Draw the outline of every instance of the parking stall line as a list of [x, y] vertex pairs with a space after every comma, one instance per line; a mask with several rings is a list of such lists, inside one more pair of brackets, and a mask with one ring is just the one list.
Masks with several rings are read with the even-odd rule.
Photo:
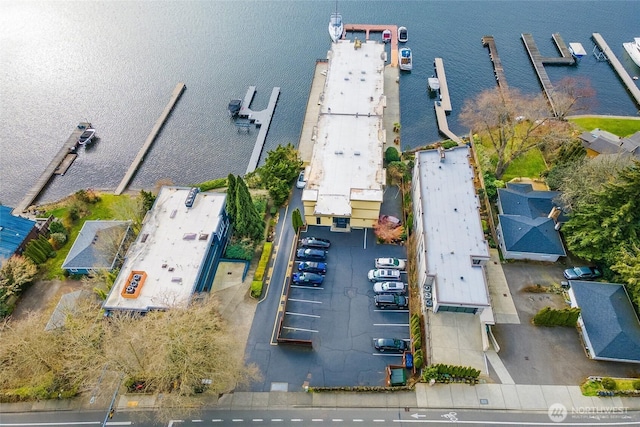
[[291, 288], [305, 289], [309, 289], [318, 290], [324, 289], [324, 287], [303, 286], [300, 285], [290, 285]]
[[408, 327], [411, 325], [407, 324], [392, 324], [388, 323], [384, 324], [375, 324], [375, 323], [372, 325], [377, 326], [395, 326], [404, 327]]
[[310, 317], [315, 318], [320, 318], [320, 316], [318, 315], [314, 315], [301, 313], [289, 312], [285, 312], [285, 314], [296, 316]]
[[371, 353], [375, 356], [393, 356], [400, 357], [404, 356], [402, 354], [392, 353]]
[[283, 326], [282, 328], [285, 329], [295, 331], [313, 332], [316, 333], [320, 331], [316, 330], [308, 329], [292, 327]]
[[315, 304], [322, 304], [322, 302], [320, 301], [307, 300], [301, 299], [297, 299], [289, 298], [289, 301], [300, 302]]
[[388, 312], [403, 313], [407, 313], [410, 311], [408, 310], [394, 310], [378, 309], [373, 310], [376, 312]]

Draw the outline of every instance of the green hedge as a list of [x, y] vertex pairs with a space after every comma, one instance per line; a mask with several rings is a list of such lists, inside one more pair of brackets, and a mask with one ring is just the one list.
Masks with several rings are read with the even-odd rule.
[[264, 275], [270, 259], [272, 250], [273, 244], [272, 242], [264, 242], [262, 254], [255, 272], [251, 287], [251, 293], [252, 297], [257, 298], [261, 295], [262, 291], [262, 287], [264, 280]]

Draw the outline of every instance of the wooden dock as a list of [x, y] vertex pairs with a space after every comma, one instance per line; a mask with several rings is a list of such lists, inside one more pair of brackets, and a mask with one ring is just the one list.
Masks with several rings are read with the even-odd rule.
[[[365, 40], [369, 40], [371, 32], [381, 33], [386, 30], [391, 30], [391, 39], [390, 43], [391, 51], [390, 65], [393, 67], [398, 67], [398, 50], [397, 25], [381, 25], [359, 24], [345, 24], [342, 39], [346, 39], [346, 32], [365, 32]], [[382, 37], [380, 37], [380, 41], [382, 42]]]
[[440, 84], [439, 94], [439, 98], [434, 104], [439, 132], [461, 145], [464, 142], [448, 128], [447, 114], [452, 109], [451, 104], [443, 61], [442, 58], [435, 58], [434, 63], [435, 72]]
[[147, 152], [152, 145], [178, 100], [186, 88], [185, 83], [178, 83], [174, 89], [170, 98], [169, 102], [156, 122], [147, 138], [115, 191], [116, 196], [122, 194], [135, 174], [143, 160]]
[[617, 58], [614, 53], [613, 53], [604, 39], [599, 33], [593, 33], [592, 38], [596, 44], [606, 56], [609, 62], [616, 72], [628, 91], [634, 99], [637, 105], [640, 106], [640, 91], [631, 77]]
[[258, 111], [254, 111], [250, 107], [256, 92], [256, 86], [250, 86], [245, 96], [236, 121], [236, 126], [240, 125], [249, 125], [253, 124], [260, 129], [257, 137], [256, 142], [245, 173], [253, 172], [257, 167], [264, 145], [269, 128], [275, 109], [280, 92], [280, 87], [274, 87], [273, 89], [266, 109]]
[[489, 55], [492, 62], [497, 85], [501, 89], [508, 89], [507, 81], [505, 76], [504, 71], [496, 46], [495, 41], [493, 36], [489, 35], [482, 37], [482, 45], [489, 48]]
[[67, 154], [74, 154], [78, 146], [78, 139], [87, 127], [92, 127], [91, 123], [85, 122], [81, 122], [75, 128], [67, 140], [42, 173], [36, 182], [26, 194], [24, 198], [16, 205], [12, 211], [14, 215], [19, 215], [23, 213], [30, 207], [50, 181], [53, 175], [62, 170], [63, 167], [65, 171], [70, 165], [68, 162]]
[[571, 55], [569, 51], [561, 37], [558, 33], [554, 33], [552, 37], [561, 55], [560, 57], [546, 57], [542, 56], [536, 45], [532, 35], [524, 32], [521, 37], [535, 70], [544, 92], [546, 96], [554, 116], [558, 115], [553, 98], [553, 93], [554, 89], [552, 84], [544, 67], [544, 64], [561, 65], [575, 65], [575, 60]]

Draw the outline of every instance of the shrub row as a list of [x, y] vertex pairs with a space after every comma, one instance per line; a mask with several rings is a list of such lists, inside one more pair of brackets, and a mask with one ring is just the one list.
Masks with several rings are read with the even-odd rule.
[[227, 179], [226, 177], [224, 178], [220, 178], [208, 181], [206, 181], [200, 184], [198, 184], [198, 186], [201, 190], [202, 191], [206, 191], [214, 189], [222, 188], [227, 186]]
[[474, 384], [476, 383], [481, 371], [474, 368], [454, 365], [436, 364], [427, 368], [423, 373], [423, 380], [428, 382], [433, 379], [437, 382], [465, 382]]
[[424, 355], [422, 351], [421, 323], [420, 316], [414, 313], [410, 319], [410, 323], [411, 335], [413, 339], [413, 346], [414, 352], [413, 361], [415, 369], [417, 370], [421, 369], [424, 364]]
[[346, 386], [342, 387], [310, 387], [307, 391], [314, 392], [334, 392], [338, 391], [353, 392], [381, 392], [412, 391], [414, 387], [406, 386], [396, 386], [392, 387], [378, 386]]
[[44, 236], [41, 236], [36, 239], [31, 240], [26, 246], [24, 253], [24, 255], [30, 259], [36, 264], [41, 264], [45, 262], [49, 257], [54, 257], [55, 253], [52, 246], [49, 242]]
[[264, 242], [262, 254], [255, 272], [251, 287], [251, 297], [257, 298], [261, 295], [262, 291], [262, 287], [264, 280], [264, 274], [268, 265], [271, 255], [273, 244], [272, 242]]

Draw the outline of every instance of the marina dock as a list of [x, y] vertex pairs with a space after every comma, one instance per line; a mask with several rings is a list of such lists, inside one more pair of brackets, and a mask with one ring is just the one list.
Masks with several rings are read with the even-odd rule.
[[495, 41], [493, 36], [489, 35], [482, 37], [482, 45], [489, 48], [489, 55], [493, 65], [495, 78], [497, 84], [500, 89], [507, 89], [508, 87], [505, 74], [496, 46]]
[[640, 106], [640, 91], [631, 77], [617, 58], [614, 53], [613, 53], [604, 39], [599, 33], [593, 33], [592, 37], [595, 43], [606, 56], [607, 59], [616, 72], [628, 91], [634, 99], [637, 105]]
[[147, 152], [153, 143], [165, 123], [178, 100], [186, 88], [185, 83], [178, 83], [174, 89], [170, 98], [169, 102], [164, 109], [161, 115], [156, 122], [146, 140], [134, 159], [122, 180], [116, 189], [114, 194], [118, 195], [122, 194], [135, 174], [143, 160]]
[[561, 56], [559, 57], [546, 57], [542, 56], [531, 34], [523, 33], [521, 37], [530, 58], [548, 101], [554, 116], [558, 115], [553, 98], [553, 86], [544, 67], [544, 64], [557, 65], [574, 65], [575, 61], [561, 37], [558, 33], [554, 33], [552, 37]]
[[236, 125], [247, 126], [253, 124], [260, 129], [257, 137], [256, 142], [245, 173], [253, 172], [257, 168], [269, 128], [275, 109], [280, 92], [280, 87], [274, 87], [273, 89], [266, 109], [258, 111], [254, 111], [250, 107], [256, 92], [256, 86], [250, 86], [243, 100], [241, 108], [238, 114], [238, 119], [236, 119]]
[[12, 212], [16, 215], [22, 214], [31, 206], [49, 182], [54, 174], [58, 174], [63, 175], [71, 164], [77, 155], [75, 152], [78, 146], [78, 139], [85, 129], [91, 127], [91, 123], [85, 122], [80, 122], [72, 132], [70, 136], [45, 169], [36, 182], [26, 194], [24, 198], [16, 205]]
[[439, 100], [435, 101], [434, 104], [439, 132], [461, 145], [464, 142], [448, 128], [447, 114], [452, 109], [451, 104], [443, 61], [442, 58], [435, 58], [434, 64], [436, 75], [440, 83], [439, 96]]
[[370, 40], [370, 33], [375, 32], [381, 33], [386, 30], [391, 30], [391, 43], [390, 41], [391, 53], [390, 64], [393, 68], [398, 66], [398, 50], [397, 25], [379, 25], [357, 24], [345, 24], [344, 27], [343, 39], [346, 39], [346, 32], [365, 32], [365, 40]]

